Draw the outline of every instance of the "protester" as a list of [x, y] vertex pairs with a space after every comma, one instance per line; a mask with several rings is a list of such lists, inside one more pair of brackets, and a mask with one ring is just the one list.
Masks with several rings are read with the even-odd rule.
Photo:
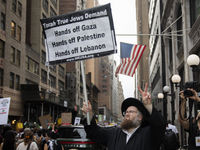
[[11, 126], [9, 125], [3, 125], [2, 132], [2, 134], [1, 134], [4, 139], [4, 137], [5, 135], [8, 130], [13, 130]]
[[37, 131], [38, 139], [37, 137], [37, 142], [39, 150], [44, 150], [44, 144], [46, 143], [45, 136], [45, 132], [44, 131], [46, 130], [42, 129], [38, 129]]
[[180, 146], [180, 142], [178, 137], [179, 137], [178, 131], [176, 127], [177, 126], [172, 125], [170, 120], [169, 119], [166, 123], [166, 127], [165, 136], [163, 138], [162, 143], [160, 149], [161, 150], [178, 150]]
[[125, 150], [123, 149], [130, 150], [159, 150], [161, 142], [165, 132], [165, 121], [163, 116], [152, 106], [150, 94], [147, 92], [147, 88], [148, 84], [146, 82], [144, 93], [139, 86], [138, 88], [142, 96], [143, 102], [135, 98], [128, 98], [124, 100], [121, 107], [121, 111], [124, 117], [124, 118], [121, 124], [121, 128], [114, 128], [106, 129], [102, 128], [96, 124], [95, 117], [91, 115], [92, 113], [93, 115], [91, 103], [88, 100], [88, 108], [84, 101], [82, 110], [85, 114], [88, 112], [90, 113], [90, 121], [91, 119], [90, 125], [87, 125], [86, 118], [83, 122], [88, 139], [89, 137], [92, 141], [96, 142], [108, 147], [108, 150]]
[[15, 138], [16, 136], [13, 130], [9, 130], [5, 133], [3, 142], [1, 143], [0, 150], [16, 150], [16, 143]]
[[168, 130], [170, 129], [176, 134], [178, 141], [179, 139], [179, 134], [176, 126], [171, 124], [171, 122], [172, 121], [168, 120], [166, 126], [167, 131]]
[[17, 133], [17, 138], [18, 140], [22, 138], [22, 134], [24, 133], [22, 128], [21, 130], [20, 128], [18, 135]]
[[56, 132], [55, 134], [54, 131], [49, 131], [46, 135], [45, 140], [46, 138], [47, 143], [45, 143], [44, 148], [44, 150], [64, 150], [63, 146], [61, 145], [59, 141], [56, 140], [57, 136]]
[[24, 136], [27, 131], [31, 131], [31, 129], [29, 128], [25, 128], [23, 134], [22, 134], [20, 139], [17, 141], [17, 145], [18, 145], [24, 141]]
[[33, 132], [29, 130], [30, 131], [26, 131], [24, 135], [24, 141], [17, 146], [17, 150], [28, 150], [26, 149], [33, 150], [39, 150], [37, 145], [35, 141], [33, 140], [34, 136]]
[[[179, 112], [178, 120], [186, 131], [189, 132], [188, 144], [189, 144], [188, 150], [200, 150], [200, 119], [200, 113], [198, 113], [196, 117], [196, 121], [190, 120], [192, 121], [187, 120], [184, 118], [185, 114], [186, 103], [186, 99], [189, 98], [192, 100], [195, 100], [196, 102], [200, 102], [200, 99], [197, 93], [194, 89], [187, 89], [193, 92], [193, 96], [187, 97], [184, 96], [184, 91], [181, 91], [180, 94], [181, 99], [182, 97], [180, 112], [181, 110], [181, 113]], [[191, 121], [191, 125], [190, 123]]]

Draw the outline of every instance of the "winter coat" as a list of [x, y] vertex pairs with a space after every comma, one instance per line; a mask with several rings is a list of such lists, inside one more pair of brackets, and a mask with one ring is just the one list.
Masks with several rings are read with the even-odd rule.
[[87, 136], [91, 141], [101, 144], [108, 147], [108, 150], [159, 150], [162, 139], [165, 133], [166, 124], [165, 123], [164, 117], [154, 108], [153, 107], [152, 113], [147, 120], [149, 124], [144, 126], [142, 125], [136, 130], [130, 138], [128, 142], [126, 144], [126, 135], [122, 130], [121, 128], [113, 128], [107, 129], [99, 127], [96, 123], [94, 117], [92, 120], [90, 125], [87, 125], [86, 118], [84, 121], [84, 125]]

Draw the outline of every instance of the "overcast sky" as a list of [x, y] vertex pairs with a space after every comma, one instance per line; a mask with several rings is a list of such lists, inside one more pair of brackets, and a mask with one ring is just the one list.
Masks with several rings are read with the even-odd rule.
[[[101, 5], [109, 3], [111, 3], [112, 14], [114, 23], [115, 33], [118, 34], [136, 34], [136, 19], [135, 12], [136, 14], [135, 5], [135, 0], [99, 0], [99, 4]], [[122, 83], [122, 85], [125, 99], [126, 98], [131, 96], [132, 98], [134, 95], [135, 83], [134, 85], [135, 79], [135, 77], [131, 77], [124, 75], [119, 74], [119, 79]], [[119, 58], [120, 42], [123, 42], [133, 44], [137, 44], [137, 37], [135, 36], [116, 36], [117, 41], [118, 53], [115, 58], [119, 63]]]

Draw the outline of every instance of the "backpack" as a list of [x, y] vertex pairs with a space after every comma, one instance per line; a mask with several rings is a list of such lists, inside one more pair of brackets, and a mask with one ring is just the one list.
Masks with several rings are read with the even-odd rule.
[[164, 146], [165, 150], [175, 150], [179, 148], [180, 146], [178, 139], [175, 133], [170, 129], [166, 129], [165, 134], [163, 141]]

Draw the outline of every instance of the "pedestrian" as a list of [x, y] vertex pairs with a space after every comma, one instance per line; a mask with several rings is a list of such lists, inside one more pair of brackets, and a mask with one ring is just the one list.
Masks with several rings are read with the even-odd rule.
[[171, 121], [169, 119], [166, 124], [166, 130], [172, 129], [171, 130], [176, 134], [178, 141], [179, 139], [179, 134], [176, 126], [171, 124]]
[[17, 133], [17, 137], [18, 141], [20, 139], [22, 139], [22, 134], [24, 133], [22, 128], [21, 130], [20, 128], [18, 135]]
[[5, 135], [8, 130], [13, 130], [11, 126], [9, 125], [3, 125], [2, 132], [1, 134], [4, 139], [4, 137]]
[[178, 137], [179, 137], [178, 131], [176, 127], [177, 126], [172, 125], [170, 120], [166, 121], [166, 127], [165, 136], [163, 138], [162, 143], [160, 149], [161, 150], [178, 150], [180, 146], [180, 142]]
[[24, 135], [24, 139], [22, 143], [21, 143], [17, 146], [17, 150], [39, 150], [36, 142], [33, 140], [34, 136], [33, 132], [30, 130], [28, 131], [26, 131]]
[[188, 145], [188, 150], [200, 150], [200, 113], [197, 114], [195, 121], [194, 122], [192, 118], [190, 121], [185, 118], [184, 119], [186, 106], [186, 101], [188, 98], [197, 102], [200, 102], [200, 99], [197, 93], [194, 89], [187, 89], [190, 90], [193, 94], [193, 96], [187, 97], [184, 96], [184, 91], [182, 91], [180, 92], [180, 96], [182, 100], [181, 101], [181, 107], [179, 113], [178, 120], [186, 131], [187, 132], [189, 133], [188, 141], [189, 147]]
[[59, 141], [56, 140], [57, 136], [55, 132], [54, 131], [51, 131], [47, 132], [47, 133], [45, 138], [47, 142], [46, 144], [45, 142], [44, 149], [45, 150], [64, 150], [63, 146], [61, 145]]
[[92, 106], [88, 100], [88, 108], [84, 101], [82, 110], [85, 114], [90, 111], [90, 121], [91, 119], [90, 125], [87, 125], [86, 119], [83, 121], [85, 130], [89, 139], [94, 142], [99, 143], [103, 145], [108, 147], [108, 150], [125, 150], [123, 149], [130, 150], [159, 150], [161, 142], [165, 132], [165, 121], [163, 116], [152, 106], [150, 94], [147, 92], [147, 88], [148, 84], [146, 82], [144, 93], [139, 86], [138, 89], [142, 96], [142, 101], [135, 98], [128, 98], [123, 101], [121, 107], [121, 112], [124, 118], [121, 124], [121, 128], [116, 128], [104, 129], [97, 125], [95, 120], [95, 116], [92, 117]]
[[31, 129], [29, 128], [25, 128], [23, 134], [22, 132], [21, 137], [22, 138], [18, 139], [17, 144], [18, 145], [24, 141], [24, 136], [27, 131], [31, 131]]
[[3, 142], [1, 143], [0, 150], [16, 150], [16, 139], [15, 141], [16, 137], [16, 136], [13, 130], [9, 130], [5, 133]]

